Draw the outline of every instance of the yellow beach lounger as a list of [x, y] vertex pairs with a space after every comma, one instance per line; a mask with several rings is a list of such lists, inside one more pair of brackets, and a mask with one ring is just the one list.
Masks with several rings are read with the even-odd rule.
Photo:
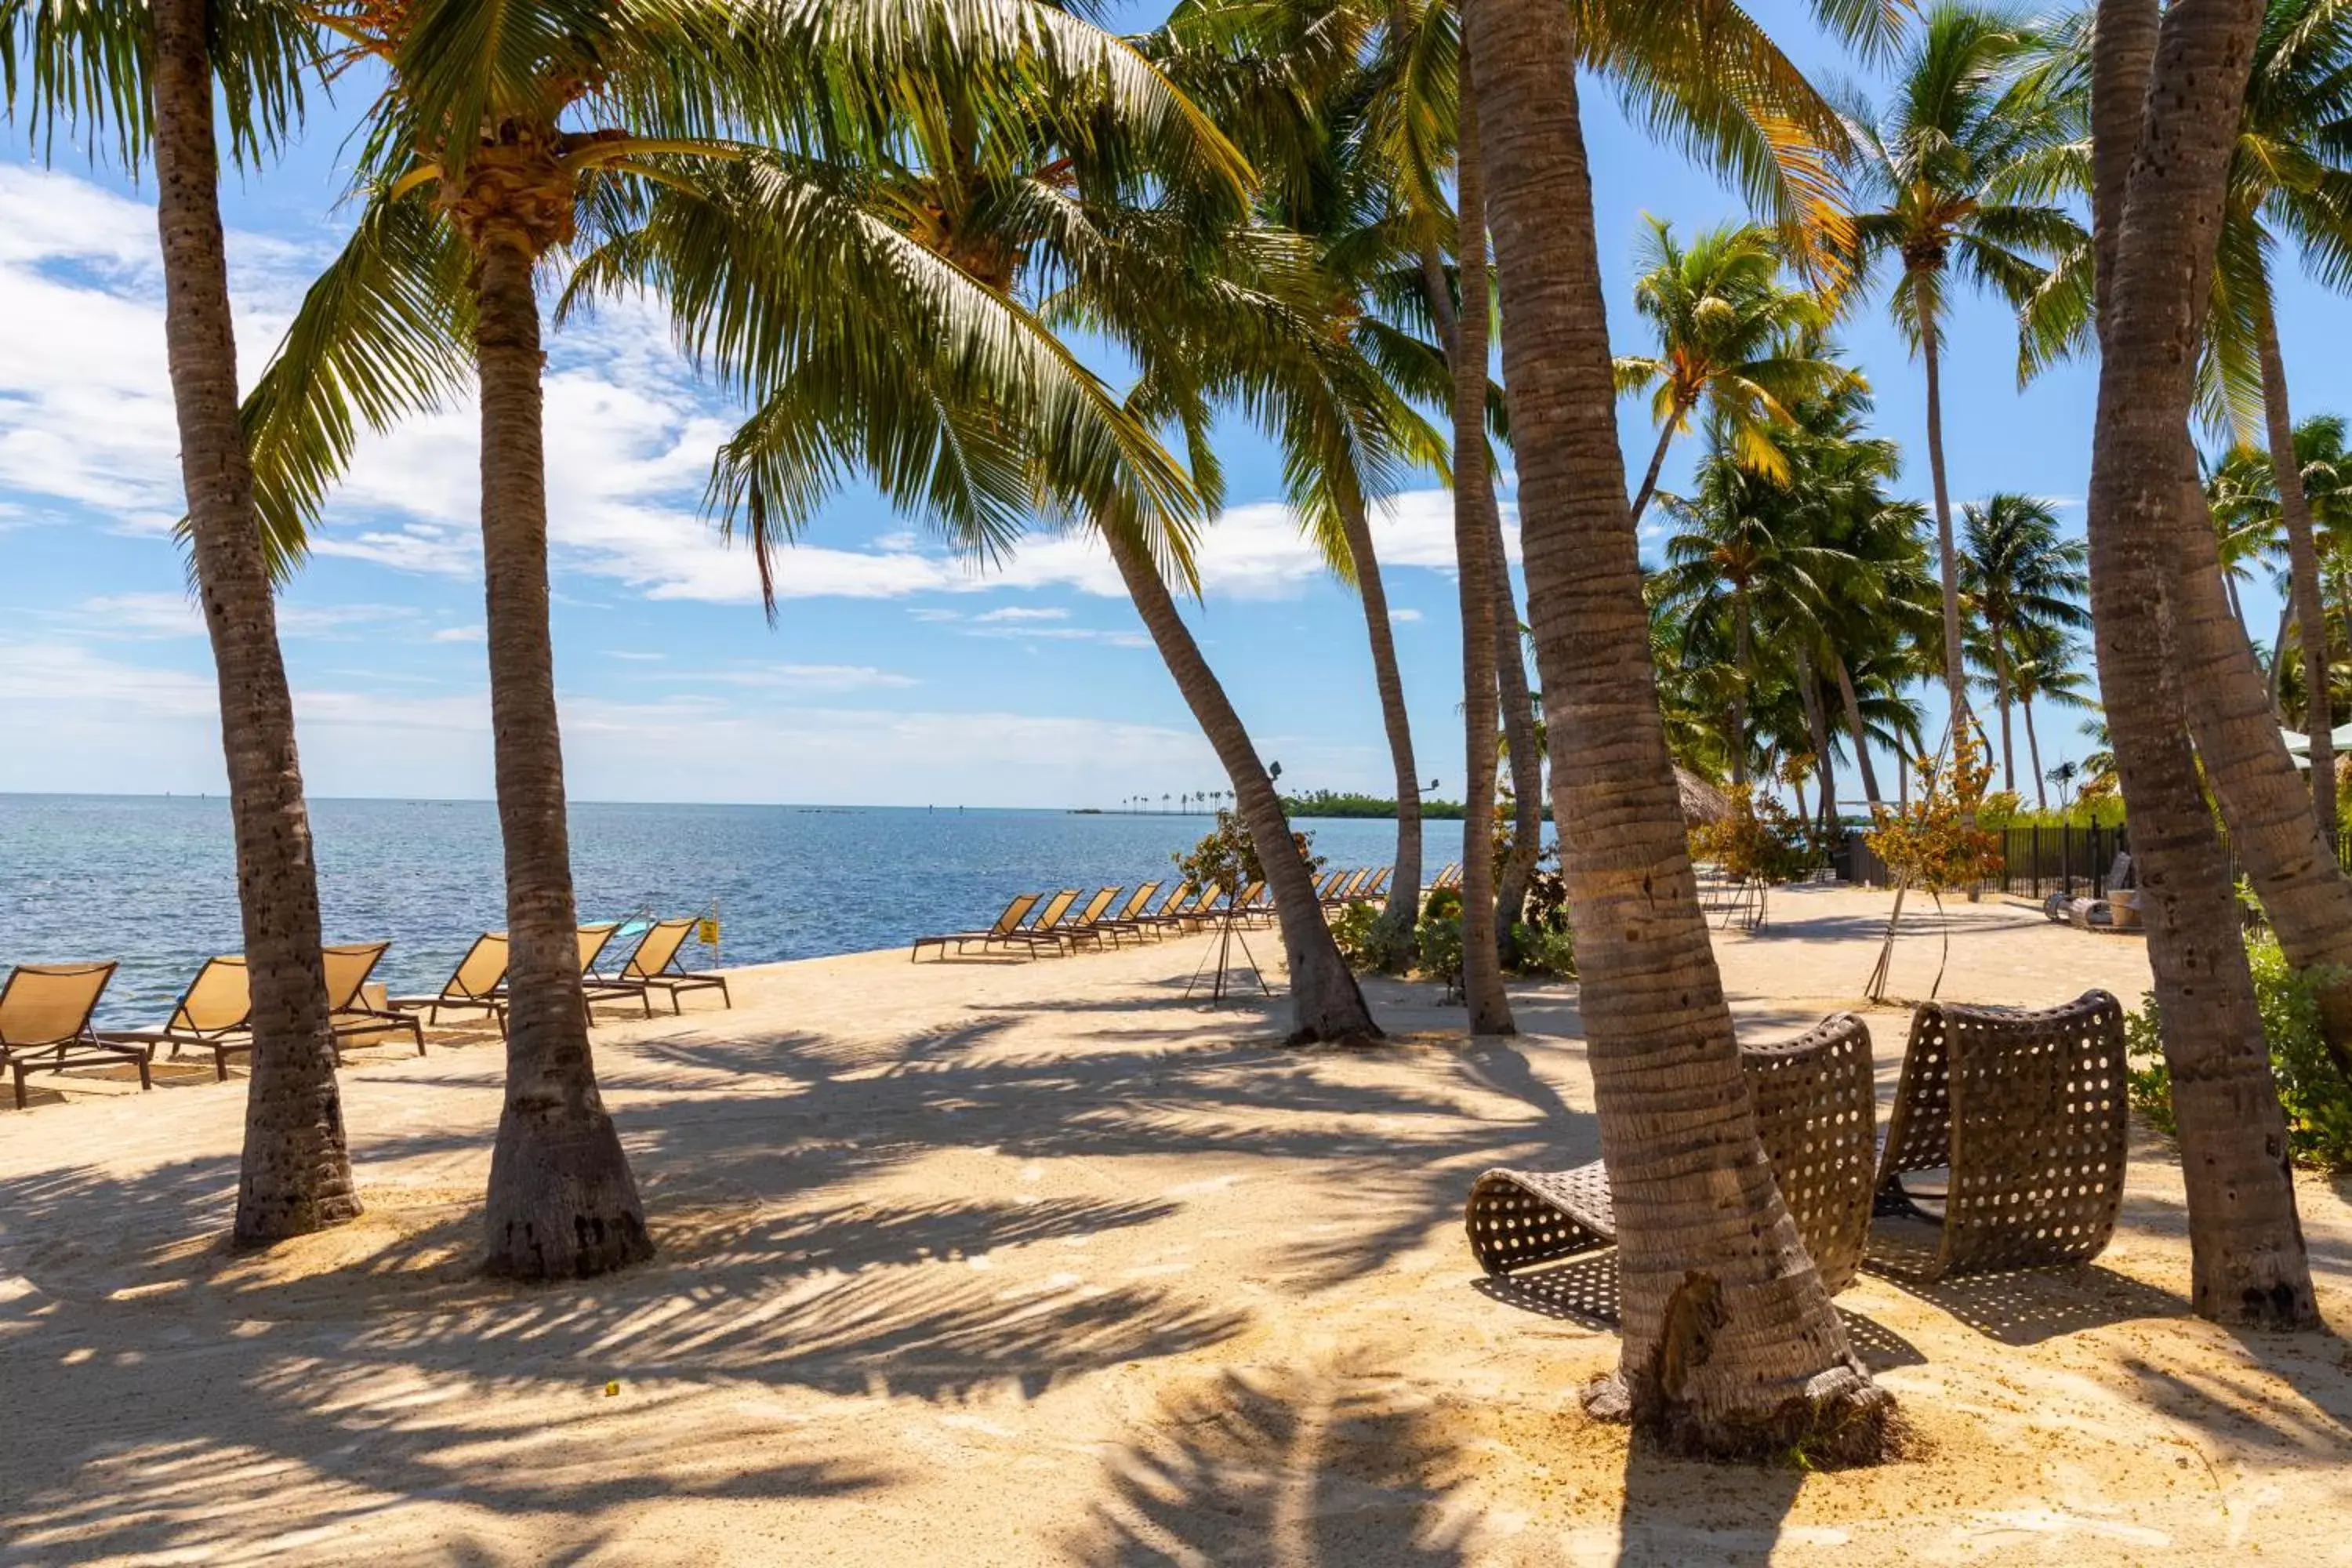
[[423, 1013], [426, 1022], [437, 1026], [442, 1010], [489, 1013], [503, 1035], [506, 1026], [506, 1007], [503, 993], [509, 956], [509, 940], [505, 932], [488, 932], [477, 938], [439, 993], [435, 995], [391, 998], [386, 1005], [391, 1011], [404, 1014]]
[[984, 952], [991, 942], [1001, 942], [1011, 936], [1044, 898], [1044, 894], [1024, 894], [1011, 900], [1003, 912], [991, 925], [982, 930], [919, 937], [910, 950], [910, 962], [919, 958], [921, 948], [927, 945], [938, 946], [942, 960], [946, 955], [947, 944], [953, 942], [961, 954], [968, 943], [981, 942]]
[[[249, 970], [243, 955], [225, 955], [209, 960], [184, 993], [163, 1029], [150, 1033], [110, 1034], [105, 1038], [147, 1044], [168, 1043], [174, 1059], [186, 1046], [212, 1051], [217, 1079], [226, 1080], [230, 1057], [251, 1054]], [[373, 1009], [363, 997], [366, 983], [389, 946], [389, 942], [327, 946], [322, 951], [331, 1044], [339, 1065], [343, 1040], [398, 1029], [410, 1033], [421, 1056], [425, 1050], [421, 1024], [413, 1016]]]
[[1105, 935], [1099, 926], [1102, 918], [1125, 890], [1123, 887], [1100, 889], [1083, 907], [1079, 913], [1054, 931], [1058, 951], [1066, 954], [1090, 942], [1099, 949]]
[[724, 1005], [732, 1006], [725, 978], [720, 974], [689, 973], [679, 966], [678, 958], [684, 942], [698, 922], [689, 918], [656, 921], [642, 933], [635, 949], [613, 978], [591, 980], [588, 989], [592, 1001], [635, 994], [644, 1005], [646, 1016], [650, 1016], [650, 996], [656, 989], [663, 992], [671, 1002], [674, 1015], [683, 1012], [678, 995], [688, 990], [719, 989]]
[[26, 1107], [26, 1077], [33, 1071], [64, 1072], [68, 1067], [130, 1064], [137, 1066], [142, 1090], [152, 1088], [149, 1048], [134, 1043], [105, 1041], [90, 1027], [93, 1011], [118, 965], [110, 963], [18, 965], [0, 986], [0, 1062], [13, 1074], [16, 1108]]
[[1118, 911], [1097, 922], [1097, 929], [1109, 933], [1116, 944], [1125, 934], [1133, 934], [1140, 938], [1144, 932], [1145, 911], [1163, 883], [1155, 880], [1141, 885]]

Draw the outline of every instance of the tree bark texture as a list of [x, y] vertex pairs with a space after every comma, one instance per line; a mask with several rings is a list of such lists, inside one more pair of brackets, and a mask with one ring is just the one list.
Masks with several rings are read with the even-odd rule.
[[1671, 1448], [1718, 1455], [1784, 1452], [1800, 1442], [1837, 1461], [1879, 1458], [1895, 1436], [1893, 1399], [1872, 1384], [1796, 1235], [1765, 1160], [1696, 886], [1656, 691], [1636, 543], [1621, 468], [1612, 365], [1579, 101], [1571, 9], [1543, 0], [1472, 0], [1465, 10], [1491, 180], [1491, 222], [1506, 308], [1503, 351], [1517, 450], [1525, 569], [1549, 723], [1555, 821], [1576, 824], [1562, 847], [1581, 975], [1581, 1006], [1620, 1235], [1623, 1390], [1635, 1422]]
[[2314, 810], [2323, 832], [2332, 839], [2336, 834], [2336, 809], [2328, 651], [2329, 636], [2312, 521], [2294, 444], [2289, 396], [2273, 300], [2263, 300], [2256, 303], [2266, 430], [2288, 551], [2293, 605], [2306, 688], [2305, 724], [2309, 742], [2309, 786]]
[[[2095, 136], [2110, 156], [2118, 137], [2134, 147], [2122, 212], [2100, 211], [2099, 226], [2113, 228], [2088, 525], [2095, 640], [2102, 689], [2111, 693], [2109, 724], [2126, 805], [2188, 1188], [2194, 1309], [2220, 1321], [2257, 1326], [2305, 1326], [2317, 1321], [2280, 1111], [2224, 858], [2201, 792], [2189, 734], [2179, 637], [2172, 613], [2194, 349], [2215, 254], [2230, 150], [2242, 109], [2262, 0], [2180, 0], [2166, 13], [2137, 108], [2110, 71], [2095, 74]], [[2100, 48], [2127, 47], [2105, 34], [2108, 11], [2128, 12], [2139, 0], [2102, 0]]]
[[1540, 854], [1543, 816], [1542, 767], [1533, 699], [1528, 679], [1517, 604], [1512, 582], [1492, 482], [1484, 488], [1491, 561], [1498, 693], [1513, 792], [1513, 824], [1509, 852], [1499, 873], [1496, 898], [1496, 925], [1503, 955], [1516, 963], [1513, 928], [1523, 919], [1526, 897]]
[[1844, 716], [1854, 749], [1856, 763], [1867, 804], [1874, 810], [1882, 802], [1870, 748], [1868, 731], [1849, 668], [1842, 656], [1833, 659]]
[[215, 660], [251, 1001], [253, 1051], [234, 1237], [240, 1245], [267, 1243], [338, 1224], [361, 1213], [350, 1163], [325, 994], [317, 881], [290, 701], [243, 430], [224, 235], [218, 203], [219, 167], [205, 0], [156, 0], [152, 83], [167, 351], [199, 593]]
[[1294, 1027], [1289, 1043], [1366, 1041], [1381, 1037], [1353, 974], [1339, 952], [1273, 784], [1229, 699], [1183, 621], [1147, 551], [1123, 529], [1107, 524], [1097, 531], [1167, 668], [1224, 768], [1274, 898], [1288, 964]]
[[1644, 475], [1632, 505], [1631, 517], [1637, 525], [1654, 494], [1674, 433], [1674, 423], [1670, 420], [1661, 430]]
[[1472, 1035], [1509, 1035], [1517, 1032], [1503, 981], [1496, 926], [1496, 870], [1493, 852], [1498, 722], [1494, 624], [1496, 614], [1491, 531], [1481, 499], [1490, 485], [1486, 426], [1489, 308], [1486, 243], [1471, 51], [1460, 50], [1456, 201], [1458, 213], [1457, 267], [1461, 300], [1453, 359], [1454, 517], [1465, 692], [1465, 766], [1462, 899], [1463, 986]]
[[482, 520], [496, 793], [503, 843], [510, 954], [506, 1095], [493, 1153], [487, 1203], [490, 1272], [530, 1280], [592, 1277], [650, 1257], [655, 1247], [627, 1159], [597, 1087], [583, 1002], [550, 623], [541, 337], [530, 250], [493, 236], [476, 249], [477, 344], [480, 392]]
[[1368, 518], [1360, 505], [1349, 505], [1343, 521], [1366, 622], [1378, 694], [1393, 766], [1397, 805], [1397, 844], [1388, 900], [1381, 919], [1391, 942], [1409, 946], [1418, 917], [1423, 871], [1423, 825], [1417, 764], [1395, 649], [1393, 628]]
[[1922, 353], [1926, 380], [1926, 415], [1932, 494], [1937, 531], [1946, 683], [1952, 731], [1954, 734], [1969, 709], [1962, 641], [1962, 625], [1958, 589], [1958, 567], [1943, 449], [1939, 349], [1937, 339], [1937, 323], [1930, 323], [1930, 330], [1922, 335]]

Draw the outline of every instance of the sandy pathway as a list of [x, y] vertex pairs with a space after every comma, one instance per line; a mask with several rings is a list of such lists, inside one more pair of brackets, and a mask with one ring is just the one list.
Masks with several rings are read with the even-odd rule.
[[[2084, 1270], [1908, 1290], [1870, 1274], [1841, 1298], [1861, 1345], [1927, 1438], [1919, 1458], [1864, 1475], [1709, 1469], [1629, 1454], [1621, 1432], [1582, 1419], [1572, 1394], [1612, 1358], [1615, 1339], [1584, 1311], [1611, 1290], [1605, 1255], [1526, 1289], [1482, 1283], [1459, 1233], [1462, 1194], [1488, 1163], [1576, 1162], [1596, 1150], [1571, 986], [1520, 993], [1521, 1038], [1468, 1043], [1426, 988], [1380, 984], [1374, 1004], [1403, 1042], [1372, 1053], [1284, 1052], [1266, 1008], [1182, 1002], [1199, 939], [1064, 963], [914, 965], [888, 953], [743, 971], [735, 1010], [600, 1027], [599, 1063], [665, 1248], [654, 1265], [582, 1288], [513, 1290], [468, 1268], [498, 1096], [493, 1044], [374, 1055], [346, 1076], [367, 1219], [255, 1258], [222, 1249], [243, 1107], [237, 1088], [177, 1082], [144, 1097], [100, 1085], [0, 1122], [0, 1560], [1197, 1564], [2200, 1562], [2244, 1552], [2352, 1562], [2352, 1369], [2332, 1335], [2237, 1338], [2186, 1317], [2179, 1177], [2166, 1146], [2142, 1136], [2116, 1245]], [[1750, 1030], [1795, 1031], [1860, 992], [1886, 900], [1819, 889], [1775, 895], [1771, 929], [1720, 939], [1727, 982]], [[2061, 931], [2011, 905], [1954, 906], [1946, 996], [2038, 1003], [2102, 984], [2136, 1002], [2147, 972], [2137, 942]], [[2334, 1321], [2352, 1322], [2352, 1215], [2343, 1184], [2305, 1179], [2304, 1213]], [[1923, 929], [1901, 949], [1895, 989], [1924, 994], [1941, 944]], [[1872, 1016], [1889, 1090], [1904, 1015]]]

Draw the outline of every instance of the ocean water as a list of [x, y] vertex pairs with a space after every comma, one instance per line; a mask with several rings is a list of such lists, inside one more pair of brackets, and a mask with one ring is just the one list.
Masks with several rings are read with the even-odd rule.
[[[572, 804], [570, 821], [576, 889], [583, 920], [719, 911], [722, 942], [714, 962], [735, 965], [899, 946], [919, 934], [983, 925], [1023, 891], [1172, 879], [1171, 854], [1194, 843], [1210, 826], [1202, 815], [1081, 815], [1053, 811]], [[204, 797], [0, 795], [0, 970], [12, 963], [113, 958], [121, 963], [100, 1014], [113, 1027], [160, 1023], [205, 958], [242, 949], [226, 801]], [[499, 838], [489, 802], [314, 800], [311, 806], [326, 940], [393, 942], [378, 975], [400, 994], [437, 990], [476, 933], [505, 927]], [[1392, 822], [1326, 818], [1302, 824], [1331, 867], [1387, 863], [1393, 852]], [[1460, 856], [1460, 823], [1428, 822], [1424, 855], [1430, 870]], [[689, 943], [687, 961], [706, 967], [715, 955]]]

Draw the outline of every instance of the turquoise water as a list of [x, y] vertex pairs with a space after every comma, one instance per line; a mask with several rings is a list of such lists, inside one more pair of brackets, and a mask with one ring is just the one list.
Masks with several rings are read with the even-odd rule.
[[[723, 938], [718, 962], [738, 965], [903, 945], [918, 934], [984, 924], [1015, 894], [1053, 887], [1135, 884], [1172, 875], [1170, 856], [1207, 831], [1202, 815], [1083, 816], [1061, 812], [575, 804], [570, 812], [574, 872], [583, 919], [619, 919], [644, 909], [683, 915], [719, 907]], [[112, 958], [122, 963], [100, 1016], [117, 1027], [160, 1021], [205, 956], [241, 949], [229, 817], [221, 798], [0, 795], [0, 969], [16, 963]], [[310, 804], [328, 941], [391, 940], [380, 975], [401, 993], [436, 990], [477, 932], [505, 926], [495, 809], [487, 802], [320, 800]], [[1327, 819], [1305, 824], [1330, 865], [1386, 864], [1393, 851], [1392, 822]], [[1459, 822], [1425, 825], [1429, 868], [1459, 857]], [[708, 964], [713, 955], [689, 944], [688, 962]]]

